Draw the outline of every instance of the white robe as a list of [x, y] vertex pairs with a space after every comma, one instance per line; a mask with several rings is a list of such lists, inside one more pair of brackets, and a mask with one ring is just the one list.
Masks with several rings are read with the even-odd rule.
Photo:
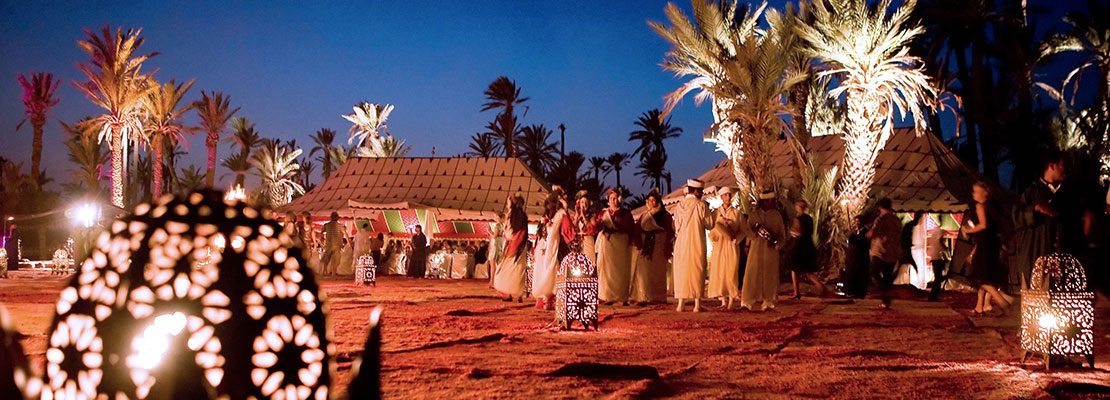
[[[603, 232], [599, 233], [596, 245], [598, 254], [599, 300], [607, 302], [626, 302], [629, 298], [631, 279], [632, 253], [633, 249], [629, 241], [629, 235], [625, 232], [620, 231], [609, 233]], [[610, 231], [617, 228], [610, 217], [603, 217], [602, 221]], [[609, 210], [602, 210], [603, 215], [609, 215]]]
[[536, 258], [534, 259], [532, 289], [531, 293], [533, 297], [549, 297], [554, 295], [556, 268], [559, 262], [558, 255], [559, 246], [562, 240], [560, 229], [566, 210], [559, 210], [544, 228], [545, 236], [541, 242], [537, 244]]
[[[708, 235], [713, 245], [709, 268], [709, 296], [717, 298], [723, 297], [740, 298], [739, 266], [741, 250], [740, 246], [744, 233], [741, 229], [746, 223], [743, 217], [736, 208], [730, 207], [726, 209], [723, 207], [716, 210], [715, 215], [716, 222]], [[737, 236], [730, 236], [728, 232], [733, 232]]]
[[[747, 234], [751, 244], [747, 260], [743, 284], [742, 299], [741, 305], [753, 310], [759, 307], [772, 307], [776, 304], [779, 285], [780, 250], [786, 240], [786, 230], [782, 216], [776, 209], [765, 210], [755, 209], [749, 217]], [[778, 239], [777, 244], [772, 246], [768, 241], [760, 237], [754, 227], [758, 224], [762, 224]]]
[[677, 206], [675, 214], [676, 243], [673, 258], [673, 265], [674, 297], [681, 299], [700, 299], [704, 294], [705, 276], [707, 259], [706, 234], [706, 227], [712, 226], [712, 217], [705, 202], [692, 195], [687, 195]]

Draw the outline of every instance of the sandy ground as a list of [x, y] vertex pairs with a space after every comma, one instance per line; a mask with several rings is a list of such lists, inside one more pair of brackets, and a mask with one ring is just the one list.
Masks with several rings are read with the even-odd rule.
[[[400, 277], [381, 277], [377, 288], [360, 288], [339, 277], [322, 282], [330, 304], [331, 334], [337, 345], [336, 388], [346, 387], [352, 360], [362, 352], [370, 310], [377, 304], [385, 305], [383, 351], [383, 389], [387, 398], [784, 398], [1110, 398], [1110, 313], [1104, 300], [1096, 314], [1096, 370], [1065, 364], [1046, 372], [1038, 358], [1020, 364], [1017, 310], [1006, 316], [970, 317], [974, 296], [948, 292], [939, 303], [924, 302], [915, 291], [901, 289], [891, 310], [882, 311], [874, 299], [852, 301], [830, 298], [782, 299], [775, 310], [763, 313], [713, 310], [700, 313], [675, 313], [673, 304], [644, 307], [602, 307], [600, 332], [551, 330], [552, 313], [533, 309], [529, 303], [505, 303], [495, 298], [484, 280], [417, 280]], [[0, 280], [0, 302], [13, 315], [24, 346], [35, 362], [41, 362], [55, 298], [66, 279], [17, 271], [12, 279]]]

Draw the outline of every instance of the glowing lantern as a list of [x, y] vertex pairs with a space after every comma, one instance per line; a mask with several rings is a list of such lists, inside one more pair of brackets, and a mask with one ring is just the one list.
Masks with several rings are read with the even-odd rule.
[[234, 187], [229, 189], [224, 196], [224, 200], [229, 201], [241, 201], [246, 200], [247, 196], [244, 189], [241, 185], [237, 185]]
[[598, 331], [598, 280], [594, 263], [584, 254], [579, 252], [571, 252], [564, 258], [556, 272], [556, 284], [555, 289], [556, 297], [555, 310], [557, 323], [562, 324], [565, 329], [569, 329], [573, 321], [578, 321], [582, 323], [584, 329], [591, 327]]
[[[138, 399], [169, 394], [181, 398], [254, 398], [325, 399], [329, 396], [330, 374], [325, 317], [317, 283], [303, 259], [300, 244], [265, 213], [236, 200], [224, 202], [217, 192], [202, 192], [183, 197], [165, 196], [155, 205], [140, 204], [132, 215], [116, 221], [96, 240], [96, 248], [60, 295], [53, 324], [47, 336], [45, 398], [89, 398]], [[217, 237], [231, 238], [229, 247], [216, 247]]]
[[74, 260], [69, 256], [69, 252], [63, 248], [59, 248], [53, 253], [52, 262], [52, 268], [51, 273], [62, 275], [71, 272], [73, 269]]
[[376, 286], [376, 269], [377, 267], [371, 255], [362, 255], [357, 258], [355, 268], [355, 283], [359, 286]]
[[1022, 315], [1021, 344], [1024, 351], [1022, 362], [1032, 353], [1040, 353], [1048, 370], [1050, 356], [1085, 356], [1090, 366], [1094, 368], [1093, 343], [1094, 312], [1093, 307], [1094, 293], [1088, 290], [1084, 270], [1077, 259], [1066, 253], [1053, 253], [1039, 258], [1035, 263], [1029, 289], [1022, 290]]
[[8, 257], [7, 250], [1, 247], [0, 248], [0, 278], [8, 278]]

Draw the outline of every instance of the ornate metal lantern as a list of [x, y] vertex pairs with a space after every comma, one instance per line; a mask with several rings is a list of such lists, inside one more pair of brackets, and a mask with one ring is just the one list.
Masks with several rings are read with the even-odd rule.
[[74, 261], [67, 250], [63, 248], [59, 248], [53, 253], [52, 262], [52, 268], [51, 273], [61, 275], [67, 274], [73, 270]]
[[591, 327], [598, 331], [598, 280], [594, 263], [584, 254], [580, 252], [571, 252], [564, 258], [556, 272], [556, 284], [555, 288], [556, 298], [555, 310], [557, 323], [561, 324], [565, 329], [569, 329], [573, 321], [578, 321], [582, 323], [584, 329]]
[[[47, 340], [45, 385], [42, 398], [145, 398], [150, 395], [171, 393], [177, 398], [252, 398], [325, 399], [329, 396], [330, 374], [324, 306], [314, 276], [305, 264], [301, 245], [265, 213], [238, 201], [224, 201], [219, 193], [203, 192], [181, 197], [165, 196], [153, 205], [138, 205], [133, 214], [116, 221], [96, 240], [96, 248], [61, 294]], [[217, 237], [227, 237], [229, 245], [215, 252]]]
[[359, 286], [372, 286], [376, 287], [376, 271], [377, 267], [372, 256], [370, 255], [361, 255], [356, 259], [355, 274], [355, 283]]
[[1050, 356], [1084, 356], [1092, 368], [1094, 367], [1093, 344], [1093, 334], [1094, 316], [1093, 307], [1094, 293], [1088, 290], [1084, 270], [1077, 259], [1066, 253], [1055, 253], [1039, 257], [1035, 262], [1029, 289], [1022, 291], [1022, 315], [1021, 344], [1024, 351], [1022, 362], [1033, 352], [1043, 355], [1046, 370], [1049, 366]]
[[7, 278], [8, 274], [8, 254], [6, 249], [0, 247], [0, 278]]

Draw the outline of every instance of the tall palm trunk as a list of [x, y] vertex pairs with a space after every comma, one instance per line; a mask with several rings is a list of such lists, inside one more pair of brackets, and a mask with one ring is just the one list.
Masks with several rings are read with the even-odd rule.
[[[242, 186], [245, 182], [245, 175], [246, 171], [236, 171], [236, 177], [235, 182], [236, 186]], [[242, 146], [240, 151], [242, 159], [249, 160], [250, 156], [251, 148], [246, 146]], [[327, 157], [327, 153], [325, 151], [325, 157]], [[305, 178], [307, 179], [307, 175]]]
[[32, 156], [31, 171], [31, 176], [37, 188], [39, 183], [38, 177], [40, 176], [40, 164], [43, 147], [43, 127], [45, 123], [45, 118], [36, 118], [31, 121], [33, 130]]
[[208, 151], [207, 166], [205, 181], [206, 187], [212, 189], [214, 185], [216, 163], [217, 149], [219, 138], [218, 134], [213, 132], [209, 132], [206, 138], [206, 146]]
[[506, 108], [506, 111], [498, 118], [502, 118], [502, 129], [506, 126], [511, 130], [505, 134], [504, 147], [506, 152], [506, 156], [511, 158], [516, 156], [516, 151], [514, 141], [515, 132], [511, 131], [516, 128], [512, 122], [512, 106]]
[[614, 169], [616, 173], [616, 187], [619, 188], [621, 187], [621, 174], [620, 176], [621, 168], [619, 167], [615, 167]]
[[[976, 107], [972, 106], [978, 102], [975, 92], [964, 89], [964, 112], [965, 130], [967, 137], [965, 148], [960, 152], [964, 155], [963, 160], [970, 163], [978, 169], [980, 157], [978, 151], [978, 132], [977, 125], [979, 121], [976, 112]], [[957, 65], [957, 71], [961, 82], [970, 82], [972, 78], [969, 73], [969, 69], [965, 54], [962, 50], [955, 52]]]
[[[847, 100], [849, 121], [845, 142], [844, 170], [838, 186], [838, 192], [842, 206], [840, 218], [842, 227], [852, 226], [852, 219], [862, 213], [873, 184], [876, 170], [874, 161], [878, 153], [886, 144], [880, 141], [883, 121], [881, 106], [878, 100], [865, 98], [869, 94], [856, 89], [848, 92]], [[848, 231], [843, 229], [842, 235], [846, 238]]]
[[152, 164], [153, 186], [153, 193], [152, 200], [156, 200], [162, 196], [163, 176], [163, 134], [155, 134], [152, 141], [152, 145], [154, 149], [154, 159]]
[[123, 161], [123, 141], [122, 132], [117, 131], [120, 128], [115, 128], [111, 134], [111, 179], [110, 200], [112, 205], [120, 208], [124, 208], [123, 177], [124, 164]]

